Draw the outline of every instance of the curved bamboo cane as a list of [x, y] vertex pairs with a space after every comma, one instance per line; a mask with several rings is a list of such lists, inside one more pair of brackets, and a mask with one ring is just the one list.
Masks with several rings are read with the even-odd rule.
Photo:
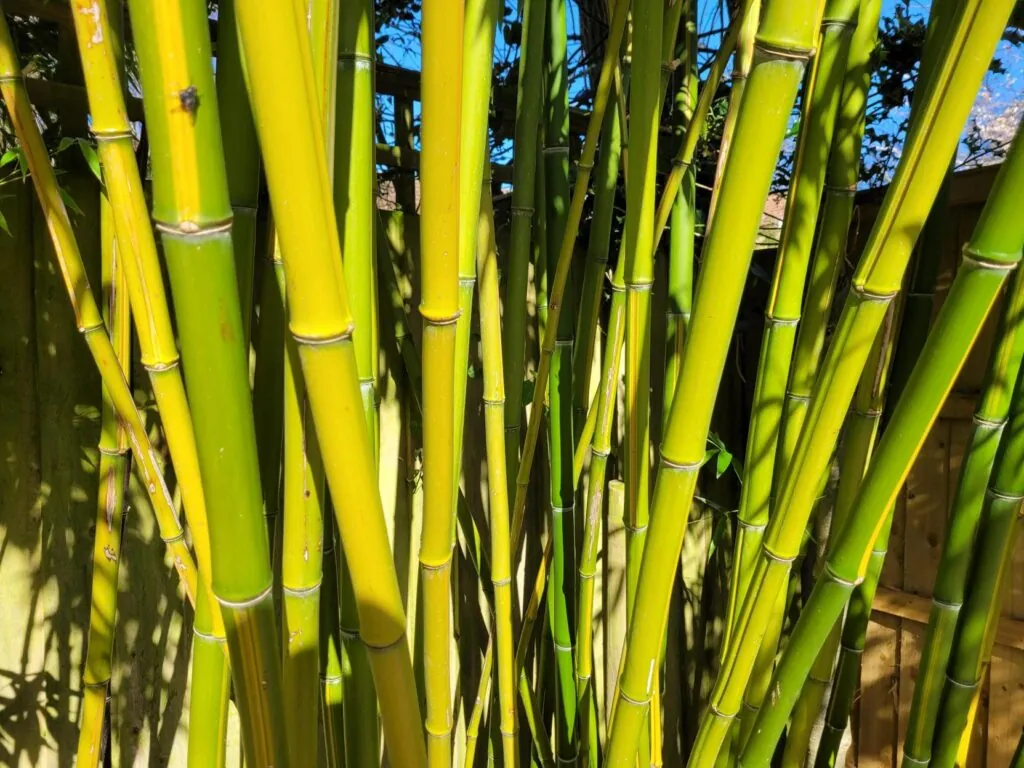
[[[762, 711], [743, 755], [755, 764], [771, 754], [787, 720], [802, 683], [854, 587], [863, 579], [871, 560], [871, 550], [888, 528], [892, 504], [1006, 277], [1020, 260], [1024, 238], [1024, 222], [1016, 213], [1016, 204], [1024, 188], [1024, 152], [1017, 140], [996, 181], [970, 243], [964, 249], [963, 261], [901, 400], [895, 410], [860, 489], [846, 525], [839, 534], [820, 579], [811, 593], [772, 681], [773, 708]], [[987, 38], [982, 52], [990, 55], [1002, 30], [994, 27], [1005, 21], [1012, 4], [1005, 5], [1007, 15], [993, 20], [988, 14], [999, 15], [991, 8], [981, 15], [985, 22], [971, 24], [970, 13], [959, 19]], [[978, 56], [973, 74], [978, 77], [984, 72], [986, 56]], [[937, 88], [929, 94], [929, 101], [942, 92]], [[945, 167], [937, 166], [933, 170], [940, 175]], [[959, 71], [970, 68], [961, 63]]]
[[[112, 663], [122, 529], [125, 509], [125, 489], [128, 477], [128, 442], [127, 435], [104, 387], [99, 446], [97, 509], [93, 550], [87, 654], [82, 677], [82, 703], [76, 765], [86, 768], [96, 768], [103, 762], [103, 739]], [[131, 343], [131, 318], [121, 257], [117, 249], [109, 200], [101, 192], [100, 207], [101, 220], [102, 278], [104, 321], [110, 331], [111, 342], [126, 380], [130, 373]]]
[[[676, 570], [687, 519], [669, 509], [688, 508], [703, 459], [712, 408], [736, 315], [765, 197], [812, 41], [815, 3], [810, 1], [770, 6], [759, 31], [759, 49], [744, 98], [763, 108], [742, 113], [729, 162], [742, 165], [745, 184], [730, 181], [721, 192], [728, 196], [722, 210], [729, 213], [709, 233], [695, 301], [696, 315], [684, 353], [682, 372], [664, 438], [647, 543], [640, 569], [638, 590], [628, 633], [620, 683], [606, 749], [606, 767], [632, 765], [651, 696], [652, 671], [660, 658], [672, 582], [668, 575]], [[730, 180], [742, 177], [726, 173]]]
[[[119, 247], [124, 254], [124, 267], [143, 364], [149, 374], [176, 475], [204, 583], [210, 585], [210, 546], [206, 506], [193, 425], [183, 382], [154, 237], [137, 162], [123, 92], [115, 33], [111, 26], [107, 0], [74, 0], [71, 8], [90, 108], [92, 132], [96, 138], [107, 191], [112, 205]], [[213, 610], [218, 635], [223, 634], [218, 610]]]
[[213, 591], [225, 615], [233, 678], [239, 705], [247, 760], [256, 765], [278, 765], [287, 758], [281, 690], [281, 670], [273, 601], [269, 546], [264, 522], [248, 371], [231, 232], [231, 211], [223, 157], [206, 8], [202, 0], [133, 0], [131, 5], [134, 36], [145, 93], [144, 107], [151, 138], [154, 185], [153, 217], [162, 236], [190, 390], [195, 394], [192, 411], [205, 487], [212, 502], [211, 543], [221, 566], [213, 570]]
[[938, 164], [951, 156], [972, 99], [1007, 17], [997, 0], [986, 2], [984, 12], [974, 0], [963, 9], [954, 35], [925, 100], [863, 256], [827, 358], [814, 390], [805, 423], [788, 470], [781, 478], [775, 507], [782, 512], [769, 523], [762, 557], [755, 568], [737, 632], [727, 650], [719, 678], [711, 697], [710, 708], [701, 726], [692, 765], [703, 765], [717, 755], [723, 730], [739, 706], [769, 614], [764, 607], [763, 595], [778, 593], [801, 546], [803, 534], [841, 422], [874, 337], [900, 285], [914, 243], [946, 170]]
[[[281, 4], [241, 0], [236, 4], [243, 49], [247, 52], [246, 63], [255, 115], [283, 252], [289, 299], [289, 324], [299, 346], [300, 359], [335, 509], [335, 516], [351, 572], [360, 621], [360, 633], [369, 650], [389, 754], [398, 765], [421, 766], [426, 763], [418, 704], [405, 633], [405, 618], [377, 487], [373, 445], [364, 422], [351, 416], [363, 411], [352, 339], [352, 318], [347, 301], [322, 134], [319, 128], [310, 53], [302, 24], [294, 10]], [[283, 146], [291, 147], [287, 154], [276, 151]]]
[[13, 126], [25, 156], [53, 244], [55, 260], [64, 280], [76, 319], [76, 324], [94, 359], [113, 406], [125, 427], [135, 460], [154, 510], [160, 533], [189, 600], [194, 603], [197, 587], [197, 573], [169, 493], [157, 464], [154, 451], [123, 374], [90, 287], [74, 235], [24, 84], [18, 59], [6, 21], [0, 22], [0, 87]]

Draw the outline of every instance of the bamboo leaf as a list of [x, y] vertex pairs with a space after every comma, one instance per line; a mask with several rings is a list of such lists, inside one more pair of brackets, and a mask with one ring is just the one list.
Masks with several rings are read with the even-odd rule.
[[78, 139], [75, 143], [77, 144], [90, 169], [102, 186], [103, 180], [101, 172], [100, 165], [97, 154], [93, 146], [89, 142], [84, 139]]
[[66, 207], [77, 215], [84, 215], [83, 211], [74, 200], [68, 191], [63, 187], [59, 187], [59, 194]]

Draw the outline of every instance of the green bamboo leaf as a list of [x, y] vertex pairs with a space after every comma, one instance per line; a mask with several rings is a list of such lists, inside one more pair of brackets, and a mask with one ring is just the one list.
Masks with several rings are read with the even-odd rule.
[[8, 223], [4, 214], [0, 211], [0, 227], [8, 236], [12, 236]]
[[83, 211], [74, 200], [68, 191], [64, 187], [59, 187], [59, 194], [66, 207], [77, 215], [84, 215]]
[[90, 143], [84, 139], [78, 139], [76, 142], [80, 150], [90, 169], [102, 186], [103, 180], [101, 172], [100, 165], [97, 154], [94, 147]]
[[733, 459], [733, 455], [726, 450], [722, 449], [718, 451], [716, 462], [716, 478], [719, 478], [728, 470], [732, 463]]

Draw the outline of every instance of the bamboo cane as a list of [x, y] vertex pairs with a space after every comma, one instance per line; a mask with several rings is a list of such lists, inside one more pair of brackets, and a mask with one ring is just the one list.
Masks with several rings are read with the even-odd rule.
[[[344, 715], [344, 672], [342, 666], [342, 642], [339, 621], [339, 596], [336, 558], [335, 527], [333, 520], [325, 519], [323, 562], [323, 579], [321, 589], [319, 660], [321, 690], [320, 695], [320, 711], [324, 738], [323, 745], [324, 764], [329, 768], [343, 768], [346, 764], [346, 741]], [[374, 721], [374, 734], [377, 729]]]
[[[688, 508], [705, 451], [705, 443], [717, 386], [724, 364], [762, 209], [793, 102], [813, 40], [814, 2], [803, 3], [769, 6], [759, 32], [759, 46], [745, 96], [756, 107], [741, 115], [729, 162], [743, 168], [744, 184], [729, 181], [723, 187], [725, 217], [709, 232], [694, 304], [696, 315], [684, 353], [681, 376], [663, 441], [647, 546], [640, 569], [639, 584], [629, 629], [620, 683], [606, 749], [605, 766], [631, 766], [651, 695], [651, 670], [660, 657], [671, 592], [671, 575], [677, 566], [687, 518], [668, 509]], [[635, 151], [631, 163], [638, 164]], [[726, 173], [731, 180], [741, 177]]]
[[698, 98], [693, 117], [673, 160], [671, 171], [666, 179], [656, 213], [654, 242], [656, 247], [659, 242], [671, 215], [675, 200], [689, 168], [703, 129], [704, 120], [710, 108], [727, 64], [737, 49], [737, 41], [745, 21], [756, 15], [759, 0], [743, 0], [739, 13], [724, 36], [709, 70], [707, 78]]
[[76, 324], [94, 359], [112, 404], [125, 427], [135, 460], [155, 513], [161, 537], [167, 546], [173, 564], [189, 600], [194, 602], [197, 588], [197, 573], [169, 493], [156, 462], [154, 451], [119, 364], [88, 281], [72, 228], [25, 88], [17, 55], [5, 19], [0, 26], [0, 87], [12, 123], [25, 156], [41, 207], [45, 215], [58, 267], [64, 280], [76, 319]]
[[[729, 637], [736, 623], [768, 520], [782, 408], [802, 305], [819, 203], [822, 195], [828, 152], [830, 148], [852, 31], [855, 27], [859, 0], [829, 0], [822, 23], [818, 49], [808, 75], [802, 110], [801, 126], [775, 270], [765, 313], [765, 326], [755, 386], [739, 508], [733, 571], [729, 596]], [[769, 677], [775, 649], [770, 649], [755, 673], [755, 684], [748, 693], [764, 687], [756, 684], [757, 677]], [[760, 696], [747, 696], [744, 720], [754, 715], [761, 704]]]
[[206, 4], [198, 0], [182, 0], [174, 3], [134, 0], [131, 4], [134, 37], [145, 92], [144, 107], [151, 138], [154, 179], [153, 215], [162, 237], [191, 392], [200, 464], [212, 505], [211, 544], [221, 566], [213, 571], [213, 591], [225, 615], [229, 653], [240, 712], [247, 760], [254, 765], [278, 765], [286, 760], [286, 743], [269, 549], [263, 514], [249, 381], [231, 231], [231, 212], [221, 146], [221, 134], [211, 60]]
[[[92, 561], [89, 628], [86, 659], [82, 678], [83, 696], [76, 764], [83, 767], [96, 768], [104, 761], [104, 729], [111, 673], [122, 530], [125, 508], [124, 495], [128, 474], [128, 437], [104, 386], [99, 447], [97, 510]], [[100, 198], [104, 322], [110, 330], [112, 344], [123, 375], [130, 376], [131, 322], [121, 255], [117, 249], [109, 200], [102, 192]]]
[[[848, 519], [865, 474], [875, 451], [886, 397], [898, 317], [902, 313], [893, 305], [873, 346], [853, 399], [851, 410], [846, 422], [839, 461], [839, 482], [830, 525], [829, 539], [815, 578], [820, 578], [825, 562]], [[860, 599], [851, 601], [845, 622], [836, 624], [830, 633], [826, 647], [818, 654], [812, 676], [804, 691], [813, 686], [821, 690], [821, 698], [833, 676], [832, 671], [837, 649], [841, 652], [836, 668], [832, 691], [825, 714], [825, 721], [816, 759], [820, 763], [826, 755], [838, 749], [846, 729], [857, 681], [870, 607], [877, 581], [866, 580], [856, 591]], [[872, 565], [885, 559], [884, 551], [872, 554]], [[815, 711], [813, 717], [818, 718], [819, 712]]]
[[[260, 173], [259, 148], [246, 88], [235, 14], [235, 0], [220, 0], [218, 7], [218, 22], [216, 88], [221, 111], [221, 128], [224, 139], [224, 155], [233, 219], [232, 235], [244, 333], [248, 345], [252, 315]], [[261, 481], [265, 490], [271, 487], [268, 476], [264, 474], [264, 439], [257, 439], [261, 454]], [[280, 462], [280, 419], [274, 419], [277, 432], [277, 457]], [[273, 493], [267, 493], [266, 504], [277, 503]], [[260, 320], [262, 324], [266, 307], [261, 303]], [[258, 435], [264, 436], [259, 430], [261, 422], [257, 422]], [[270, 507], [271, 515], [276, 512], [276, 507]], [[272, 429], [267, 438], [275, 434]], [[267, 447], [273, 456], [272, 446]]]
[[494, 633], [497, 638], [498, 676], [498, 693], [500, 705], [500, 727], [503, 751], [503, 765], [513, 768], [518, 764], [516, 749], [516, 692], [514, 686], [514, 658], [512, 629], [511, 562], [508, 504], [508, 485], [505, 462], [504, 389], [501, 350], [501, 331], [497, 255], [494, 233], [493, 214], [489, 183], [484, 181], [479, 219], [479, 240], [476, 248], [479, 282], [484, 384], [484, 403], [487, 439], [487, 456], [491, 543], [491, 576], [494, 592]]
[[[1015, 214], [1015, 206], [1024, 184], [1024, 154], [1016, 141], [996, 182], [971, 240], [964, 249], [963, 262], [903, 395], [882, 438], [849, 516], [824, 567], [824, 577], [817, 583], [799, 619], [773, 678], [773, 707], [762, 711], [743, 757], [756, 763], [770, 754], [783, 729], [803, 680], [855, 585], [863, 579], [871, 560], [871, 551], [888, 527], [892, 504], [1008, 273], [1019, 263], [1024, 237], [1024, 225]], [[997, 9], [987, 8], [982, 25], [975, 21], [971, 30], [988, 37], [982, 52], [991, 54], [1006, 16], [993, 19]], [[979, 78], [985, 68], [984, 56], [978, 55], [972, 74]], [[932, 87], [928, 101], [941, 94], [941, 88]], [[971, 25], [970, 12], [957, 21]], [[961, 62], [958, 72], [970, 68]], [[941, 69], [933, 86], [940, 84]], [[945, 170], [941, 166], [934, 169], [938, 175]], [[951, 64], [944, 59], [942, 69]]]
[[[398, 765], [424, 766], [425, 757], [415, 685], [405, 637], [405, 617], [391, 555], [376, 480], [373, 445], [364, 423], [350, 416], [363, 411], [351, 334], [352, 320], [348, 306], [322, 136], [317, 116], [311, 58], [301, 21], [292, 8], [243, 0], [236, 5], [243, 50], [262, 53], [245, 56], [251, 95], [283, 252], [289, 299], [289, 326], [299, 345], [301, 363], [335, 509], [335, 515], [351, 573], [360, 619], [360, 634], [369, 650], [389, 754]], [[276, 152], [281, 145], [291, 147], [287, 154]]]
[[450, 662], [451, 612], [450, 586], [454, 520], [454, 413], [456, 325], [459, 313], [458, 249], [459, 245], [459, 186], [453, 182], [459, 177], [461, 106], [452, 106], [452, 94], [462, 94], [463, 4], [448, 0], [430, 0], [423, 9], [423, 154], [421, 158], [422, 218], [421, 314], [423, 318], [423, 408], [430, 417], [424, 420], [424, 518], [420, 554], [424, 615], [424, 651], [428, 761], [432, 767], [450, 766], [452, 758], [451, 740], [452, 718]]
[[931, 744], [942, 699], [939, 693], [953, 646], [957, 622], [964, 603], [974, 542], [984, 501], [984, 489], [988, 483], [996, 453], [1008, 416], [1012, 391], [1024, 352], [1024, 331], [1021, 327], [1021, 314], [1024, 309], [1024, 280], [1018, 272], [1005, 299], [995, 346], [989, 360], [986, 382], [974, 416], [972, 433], [965, 449], [965, 455], [951, 509], [948, 530], [942, 551], [918, 678], [921, 693], [915, 690], [906, 739], [904, 763], [908, 765], [927, 764], [931, 757]]
[[737, 632], [729, 646], [699, 734], [692, 765], [703, 765], [717, 755], [723, 730], [739, 706], [769, 613], [763, 607], [763, 594], [775, 594], [788, 575], [791, 562], [799, 553], [802, 538], [838, 429], [870, 347], [888, 307], [898, 291], [914, 243], [941, 182], [945, 161], [951, 156], [969, 108], [969, 103], [1004, 23], [1003, 7], [993, 4], [982, 13], [975, 3], [966, 6], [925, 100], [863, 256], [827, 358], [814, 389], [806, 420], [788, 469], [781, 477], [776, 506], [781, 512], [768, 524], [763, 556], [755, 568]]
[[152, 228], [136, 159], [122, 88], [115, 33], [111, 26], [107, 0], [75, 0], [71, 6], [91, 113], [91, 129], [96, 138], [107, 191], [112, 205], [119, 247], [123, 251], [126, 278], [143, 364], [149, 375], [188, 520], [193, 531], [194, 546], [205, 584], [210, 584], [210, 547], [206, 506], [192, 421], [186, 396]]
[[[575, 589], [575, 490], [571, 477], [574, 440], [572, 417], [572, 352], [574, 343], [573, 302], [574, 287], [568, 274], [563, 299], [570, 309], [551, 318], [549, 294], [548, 328], [556, 334], [549, 369], [546, 407], [549, 490], [549, 522], [553, 551], [547, 596], [555, 663], [553, 686], [555, 705], [554, 748], [559, 762], [575, 761], [577, 753], [576, 734], [577, 716], [575, 690], [573, 682]], [[570, 192], [567, 33], [566, 0], [549, 0], [546, 30], [547, 82], [542, 159], [545, 184], [544, 206], [541, 210], [546, 219], [546, 273], [550, 289], [557, 271], [561, 245], [566, 234]]]
[[[629, 129], [631, 160], [626, 179], [625, 266], [625, 438], [624, 475], [626, 494], [625, 520], [627, 576], [626, 582], [627, 622], [633, 616], [636, 603], [637, 580], [646, 543], [650, 502], [650, 359], [651, 353], [650, 300], [654, 279], [654, 229], [658, 136], [662, 103], [660, 83], [664, 6], [661, 0], [634, 0], [632, 19], [633, 62], [629, 99]], [[651, 733], [647, 730], [640, 734], [637, 748], [639, 765], [648, 766], [651, 760]]]
[[[518, 476], [521, 416], [523, 408], [523, 379], [527, 301], [527, 288], [535, 206], [536, 175], [541, 99], [541, 79], [543, 71], [543, 45], [547, 17], [545, 0], [524, 0], [522, 16], [522, 37], [517, 92], [516, 120], [513, 150], [514, 155], [510, 252], [507, 258], [503, 321], [503, 367], [506, 383], [507, 476], [511, 484]], [[516, 489], [510, 485], [510, 490], [514, 495]]]
[[[692, 166], [688, 163], [682, 175], [681, 194], [675, 195], [670, 216], [669, 265], [668, 275], [666, 319], [667, 326], [665, 360], [663, 418], [667, 420], [679, 375], [679, 367], [692, 308], [696, 211], [695, 203], [696, 175]], [[673, 133], [681, 147], [689, 125], [694, 120], [698, 89], [696, 6], [695, 0], [688, 0], [682, 21], [685, 31], [683, 47], [684, 71], [674, 99]]]
[[735, 44], [737, 55], [733, 57], [733, 67], [731, 89], [725, 119], [723, 125], [712, 195], [707, 216], [708, 224], [712, 221], [717, 206], [720, 188], [728, 156], [730, 152], [744, 94], [753, 64], [756, 45], [756, 39], [763, 6], [762, 0], [752, 0], [739, 8], [732, 24], [737, 29], [738, 35]]

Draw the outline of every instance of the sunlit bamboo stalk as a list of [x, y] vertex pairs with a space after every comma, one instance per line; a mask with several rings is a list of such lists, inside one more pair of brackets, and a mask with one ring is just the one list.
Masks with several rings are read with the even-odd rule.
[[[360, 621], [360, 635], [369, 650], [389, 755], [398, 765], [421, 766], [426, 762], [418, 703], [405, 632], [406, 623], [377, 486], [373, 441], [362, 419], [352, 420], [351, 414], [363, 412], [352, 338], [352, 316], [348, 305], [322, 133], [318, 114], [309, 46], [301, 20], [291, 7], [241, 0], [236, 4], [243, 50], [273, 52], [258, 56], [246, 56], [248, 79], [277, 227], [282, 245], [289, 300], [289, 326], [297, 342], [313, 418], [324, 461], [338, 527], [352, 579]], [[276, 151], [287, 145], [287, 154]]]

